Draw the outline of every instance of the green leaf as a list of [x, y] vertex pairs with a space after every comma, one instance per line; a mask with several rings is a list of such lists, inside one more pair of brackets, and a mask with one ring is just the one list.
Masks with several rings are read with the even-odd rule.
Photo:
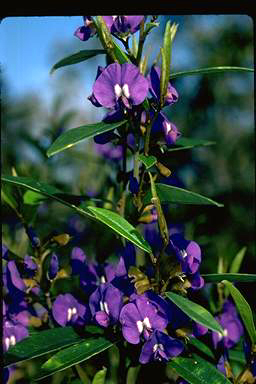
[[256, 331], [254, 323], [252, 311], [250, 307], [250, 306], [241, 293], [233, 284], [226, 280], [224, 280], [223, 283], [228, 289], [234, 301], [238, 311], [243, 321], [245, 327], [253, 344], [255, 344], [256, 342]]
[[38, 380], [53, 374], [57, 372], [73, 366], [73, 365], [78, 364], [107, 349], [111, 347], [113, 343], [103, 337], [97, 338], [89, 338], [79, 343], [67, 348], [63, 349], [54, 355], [44, 363], [38, 373], [34, 379]]
[[204, 146], [208, 146], [216, 144], [216, 142], [207, 140], [199, 139], [187, 138], [183, 137], [178, 139], [175, 146], [171, 147], [166, 150], [167, 152], [171, 152], [176, 151], [190, 149], [195, 147]]
[[18, 204], [16, 200], [14, 198], [9, 192], [6, 188], [5, 190], [2, 186], [1, 191], [1, 199], [7, 204], [15, 211], [18, 209]]
[[110, 123], [101, 122], [93, 124], [90, 124], [75, 128], [67, 130], [55, 140], [47, 152], [47, 156], [50, 157], [79, 143], [83, 140], [94, 136], [114, 129], [124, 124], [127, 121], [125, 120], [118, 122], [110, 124]]
[[74, 330], [72, 327], [66, 327], [62, 328], [55, 328], [48, 330], [41, 331], [33, 335], [26, 338], [19, 342], [14, 346], [9, 348], [4, 357], [4, 366], [10, 365], [49, 353], [57, 350], [64, 347], [69, 346], [73, 344], [83, 340]]
[[224, 280], [227, 280], [233, 282], [256, 282], [256, 274], [249, 274], [229, 273], [217, 273], [215, 274], [203, 274], [201, 275], [204, 279], [206, 284], [210, 282], [213, 283], [218, 283]]
[[113, 39], [114, 50], [114, 53], [119, 63], [119, 64], [130, 63], [132, 63], [127, 55]]
[[56, 69], [62, 67], [75, 64], [89, 59], [97, 55], [102, 54], [106, 54], [106, 51], [103, 49], [96, 49], [92, 50], [82, 50], [74, 54], [68, 56], [62, 59], [55, 64], [52, 68], [50, 72], [51, 75]]
[[107, 370], [104, 366], [104, 368], [96, 373], [93, 379], [92, 384], [104, 384], [105, 382], [106, 375], [107, 371]]
[[193, 346], [202, 352], [209, 357], [213, 359], [215, 358], [215, 357], [211, 349], [205, 344], [200, 340], [194, 337], [190, 337], [188, 342]]
[[142, 154], [140, 155], [139, 156], [139, 160], [145, 165], [146, 169], [148, 169], [152, 167], [152, 166], [156, 164], [157, 160], [158, 159], [154, 156], [146, 156]]
[[114, 45], [111, 33], [106, 24], [102, 16], [96, 16], [94, 20], [95, 22], [95, 27], [96, 27], [99, 38], [103, 46], [113, 61], [116, 61], [116, 58], [114, 50]]
[[220, 324], [218, 323], [210, 312], [200, 305], [182, 296], [172, 292], [166, 292], [166, 295], [168, 299], [169, 299], [175, 304], [186, 314], [193, 320], [198, 323], [204, 326], [213, 331], [223, 333], [223, 330]]
[[230, 267], [230, 273], [235, 273], [239, 272], [240, 267], [242, 263], [245, 253], [247, 249], [247, 247], [243, 247], [236, 255], [232, 262], [231, 266]]
[[171, 35], [170, 30], [171, 24], [169, 20], [168, 20], [166, 24], [163, 40], [163, 48], [160, 49], [162, 57], [162, 62], [160, 80], [160, 95], [161, 103], [162, 107], [164, 105], [167, 92], [167, 89], [170, 76], [171, 53]]
[[228, 355], [229, 353], [229, 358], [231, 361], [235, 361], [240, 363], [242, 364], [246, 364], [246, 361], [245, 356], [243, 351], [235, 350], [230, 349]]
[[206, 384], [210, 383], [219, 384], [232, 384], [215, 366], [200, 357], [194, 353], [192, 357], [176, 357], [169, 362], [168, 366], [176, 371], [176, 373], [186, 380], [191, 384]]
[[150, 253], [152, 251], [149, 244], [147, 242], [137, 230], [125, 219], [117, 213], [110, 210], [104, 208], [92, 207], [88, 207], [89, 212], [96, 216], [94, 217], [111, 228], [117, 233], [118, 233], [122, 236], [136, 245], [143, 250]]
[[111, 229], [115, 232], [124, 237], [140, 248], [147, 252], [151, 252], [151, 249], [149, 245], [139, 232], [125, 219], [117, 213], [103, 208], [90, 207], [86, 208], [82, 208], [73, 204], [62, 198], [66, 194], [64, 194], [58, 189], [45, 183], [40, 182], [26, 177], [2, 176], [2, 181], [11, 183], [17, 186], [24, 187], [28, 189], [56, 200], [61, 203], [73, 209], [78, 213], [82, 215], [101, 222], [107, 225]]
[[46, 200], [46, 197], [43, 195], [33, 191], [29, 190], [25, 192], [23, 196], [23, 200], [24, 204], [33, 205], [37, 205], [41, 203]]
[[[223, 205], [209, 198], [188, 190], [160, 183], [156, 183], [155, 186], [156, 186], [157, 194], [159, 198], [162, 203], [172, 203], [202, 205], [214, 205], [218, 207], [223, 207]], [[144, 203], [147, 204], [151, 201], [152, 196], [149, 190], [144, 199]]]
[[229, 66], [218, 66], [216, 67], [201, 68], [197, 69], [189, 70], [184, 71], [174, 72], [170, 75], [170, 79], [177, 78], [177, 77], [193, 75], [210, 74], [215, 74], [227, 72], [254, 72], [254, 69], [250, 68], [243, 67]]

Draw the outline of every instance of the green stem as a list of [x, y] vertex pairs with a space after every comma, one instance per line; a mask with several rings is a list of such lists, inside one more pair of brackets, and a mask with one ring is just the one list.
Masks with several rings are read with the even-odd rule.
[[139, 64], [141, 59], [143, 48], [144, 43], [145, 39], [144, 32], [144, 21], [143, 19], [140, 25], [140, 29], [139, 42], [137, 56], [137, 64]]
[[160, 109], [159, 106], [150, 124], [147, 126], [145, 139], [144, 152], [145, 156], [148, 156], [149, 152], [150, 140], [151, 131], [152, 127], [155, 122], [157, 118], [159, 113], [160, 113]]

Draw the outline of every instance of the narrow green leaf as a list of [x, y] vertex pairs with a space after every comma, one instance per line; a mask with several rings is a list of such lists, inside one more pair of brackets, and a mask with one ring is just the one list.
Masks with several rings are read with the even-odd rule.
[[122, 236], [136, 245], [143, 250], [147, 252], [152, 252], [150, 246], [147, 242], [137, 230], [125, 219], [117, 213], [110, 210], [104, 208], [92, 207], [88, 207], [89, 212], [96, 216], [94, 217], [111, 228], [117, 233], [118, 233]]
[[113, 343], [103, 337], [97, 338], [89, 338], [77, 344], [73, 345], [58, 352], [45, 362], [34, 379], [34, 380], [38, 380], [53, 374], [57, 372], [68, 368], [80, 363], [105, 350], [111, 347]]
[[104, 368], [96, 373], [93, 379], [92, 384], [104, 384], [105, 382], [106, 375], [107, 371], [107, 370], [104, 366]]
[[215, 358], [215, 357], [211, 349], [205, 344], [200, 340], [194, 337], [190, 337], [188, 342], [193, 346], [202, 352], [209, 357], [213, 359]]
[[229, 353], [229, 358], [231, 361], [235, 361], [240, 363], [241, 364], [246, 364], [246, 361], [245, 356], [243, 351], [235, 350], [230, 349], [228, 355]]
[[82, 50], [74, 54], [68, 56], [62, 59], [55, 64], [52, 68], [50, 72], [51, 75], [56, 69], [66, 66], [75, 64], [89, 59], [97, 55], [102, 54], [106, 54], [106, 51], [103, 49], [95, 49], [93, 50]]
[[1, 199], [7, 204], [14, 210], [16, 211], [18, 207], [18, 204], [12, 195], [7, 190], [2, 187], [1, 190]]
[[25, 192], [23, 196], [23, 200], [24, 204], [33, 205], [37, 205], [41, 203], [46, 200], [46, 197], [43, 195], [33, 191], [29, 190]]
[[219, 384], [232, 384], [215, 366], [203, 359], [199, 356], [194, 353], [192, 357], [176, 357], [169, 362], [168, 366], [176, 371], [176, 373], [186, 380], [191, 384], [206, 384], [210, 383]]
[[[188, 190], [160, 183], [155, 184], [157, 192], [159, 198], [162, 203], [177, 203], [182, 204], [203, 205], [213, 205], [219, 207], [223, 207], [223, 205], [209, 198]], [[147, 204], [151, 201], [152, 196], [149, 190], [144, 199], [144, 203]]]
[[196, 147], [202, 146], [206, 146], [215, 145], [216, 143], [217, 142], [206, 140], [181, 137], [181, 138], [178, 139], [175, 146], [171, 147], [170, 147], [165, 151], [170, 152], [189, 149]]
[[226, 280], [224, 280], [223, 283], [228, 289], [234, 301], [238, 311], [243, 321], [245, 327], [253, 344], [255, 344], [256, 342], [256, 331], [254, 323], [252, 311], [250, 307], [250, 306], [241, 293], [233, 284]]
[[254, 69], [250, 68], [243, 67], [229, 66], [219, 66], [215, 67], [201, 68], [190, 70], [175, 72], [174, 72], [170, 75], [170, 79], [177, 78], [177, 77], [193, 75], [210, 74], [215, 74], [227, 72], [254, 72]]
[[218, 323], [210, 312], [200, 305], [182, 296], [172, 292], [166, 292], [166, 296], [194, 321], [204, 326], [213, 331], [223, 333], [223, 330], [220, 324]]
[[130, 63], [132, 62], [130, 60], [126, 53], [122, 50], [118, 44], [113, 40], [114, 52], [115, 55], [119, 63], [119, 64]]
[[17, 186], [24, 187], [28, 189], [51, 198], [73, 209], [78, 213], [82, 215], [101, 222], [107, 225], [111, 229], [115, 232], [124, 237], [140, 248], [147, 252], [151, 252], [150, 246], [142, 236], [128, 221], [118, 214], [112, 211], [103, 208], [91, 207], [86, 208], [82, 208], [73, 204], [62, 198], [66, 194], [64, 194], [58, 189], [45, 183], [40, 182], [26, 177], [2, 176], [2, 181], [11, 183]]
[[84, 340], [74, 331], [73, 327], [66, 327], [64, 328], [55, 328], [48, 330], [41, 331], [26, 338], [19, 342], [14, 346], [9, 348], [7, 352], [4, 355], [4, 366], [7, 366], [36, 357], [55, 351], [59, 349], [79, 342]]
[[157, 160], [158, 159], [154, 156], [146, 156], [142, 154], [140, 155], [139, 156], [139, 160], [145, 165], [146, 169], [148, 169], [152, 167], [152, 166], [156, 164]]
[[110, 124], [110, 123], [101, 122], [93, 124], [90, 124], [75, 128], [67, 130], [55, 140], [47, 152], [47, 156], [49, 157], [69, 148], [79, 143], [83, 140], [105, 132], [109, 131], [118, 127], [124, 124], [127, 121], [125, 120], [118, 122]]
[[224, 280], [227, 280], [231, 282], [256, 282], [256, 274], [248, 274], [230, 273], [218, 273], [214, 274], [204, 274], [200, 275], [204, 278], [206, 284], [207, 283], [218, 283]]
[[247, 247], [243, 247], [236, 255], [232, 262], [231, 266], [230, 267], [230, 273], [238, 273], [240, 269], [240, 267], [242, 263], [245, 253], [247, 249]]

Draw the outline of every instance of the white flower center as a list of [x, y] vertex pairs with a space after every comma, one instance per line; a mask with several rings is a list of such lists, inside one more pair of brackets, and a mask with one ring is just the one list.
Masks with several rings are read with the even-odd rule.
[[14, 335], [11, 335], [10, 340], [10, 345], [15, 345], [16, 343], [16, 339]]
[[77, 311], [76, 307], [72, 307], [74, 308], [68, 308], [68, 309], [67, 313], [68, 311], [67, 321], [70, 321], [73, 315], [77, 314]]
[[129, 98], [130, 96], [130, 94], [128, 84], [124, 84], [122, 88], [123, 93], [126, 98]]
[[122, 89], [119, 84], [115, 84], [114, 89], [115, 94], [118, 99], [120, 97], [122, 93]]
[[136, 323], [139, 333], [142, 333], [143, 331], [143, 322], [139, 320], [139, 321], [136, 322]]
[[8, 350], [10, 345], [10, 340], [7, 336], [5, 339], [6, 350]]
[[151, 325], [147, 316], [143, 321], [143, 324], [146, 328], [151, 329]]
[[105, 276], [101, 276], [100, 279], [101, 284], [102, 283], [106, 283], [106, 281]]
[[167, 134], [172, 130], [171, 123], [167, 123], [166, 121], [166, 128]]
[[187, 252], [185, 250], [181, 250], [180, 252], [184, 260], [188, 255]]
[[218, 333], [218, 337], [220, 341], [223, 337], [227, 337], [228, 336], [228, 332], [227, 329], [224, 329], [223, 333], [222, 335], [219, 331]]
[[153, 346], [153, 350], [154, 354], [158, 349], [162, 349], [160, 350], [164, 351], [164, 348], [162, 344], [156, 344]]
[[109, 315], [109, 311], [108, 304], [105, 302], [100, 301], [99, 305], [100, 303], [100, 310], [103, 311]]

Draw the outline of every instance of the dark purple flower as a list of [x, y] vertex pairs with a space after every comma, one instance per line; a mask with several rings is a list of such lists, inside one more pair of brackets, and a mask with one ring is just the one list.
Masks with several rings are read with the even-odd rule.
[[117, 63], [112, 63], [105, 68], [96, 80], [93, 87], [93, 94], [99, 104], [107, 108], [114, 108], [121, 104], [127, 108], [131, 108], [132, 106], [141, 104], [147, 96], [148, 88], [148, 80], [143, 76], [135, 65], [128, 63], [121, 64]]
[[168, 250], [173, 250], [176, 255], [178, 260], [181, 264], [182, 268], [182, 272], [190, 274], [194, 274], [198, 271], [201, 261], [201, 250], [199, 246], [196, 242], [187, 240], [179, 232], [170, 236], [170, 245], [168, 246]]
[[114, 287], [111, 283], [103, 283], [92, 293], [89, 300], [89, 304], [93, 318], [99, 325], [103, 327], [107, 327], [110, 325], [115, 324], [118, 320], [120, 312], [123, 302], [123, 295], [118, 288]]
[[219, 333], [215, 332], [212, 333], [213, 344], [216, 349], [220, 342], [224, 347], [228, 349], [233, 347], [240, 339], [244, 332], [242, 324], [239, 318], [234, 305], [230, 302], [225, 305], [223, 309], [224, 311], [215, 318], [221, 325], [224, 330], [224, 336]]
[[25, 271], [28, 275], [29, 277], [33, 277], [35, 274], [38, 268], [37, 264], [34, 262], [32, 257], [28, 255], [25, 255], [24, 259], [24, 263]]
[[10, 321], [5, 321], [3, 325], [3, 349], [5, 353], [9, 348], [10, 347], [15, 345], [16, 343], [29, 336], [29, 333], [26, 327], [21, 324], [14, 323]]
[[139, 360], [141, 364], [145, 364], [153, 360], [163, 361], [167, 362], [171, 357], [174, 357], [182, 353], [184, 347], [183, 343], [179, 340], [175, 339], [171, 337], [165, 333], [158, 330], [155, 330], [149, 340], [145, 342], [142, 348]]
[[92, 16], [83, 16], [84, 24], [84, 25], [76, 29], [74, 35], [80, 39], [80, 40], [85, 41], [89, 39], [91, 37], [96, 33], [96, 29], [95, 29], [93, 21], [91, 17]]
[[40, 240], [34, 229], [30, 226], [27, 229], [27, 234], [33, 247], [36, 248], [38, 248], [40, 245]]
[[6, 268], [6, 287], [8, 291], [8, 292], [11, 296], [15, 296], [15, 298], [19, 297], [23, 297], [24, 293], [25, 293], [26, 289], [25, 283], [21, 277], [14, 260], [10, 260], [12, 261], [8, 261]]
[[103, 18], [105, 22], [111, 33], [122, 34], [130, 33], [132, 34], [136, 32], [139, 29], [141, 21], [143, 20], [144, 16], [103, 16]]
[[49, 280], [53, 280], [57, 275], [59, 269], [59, 265], [58, 256], [54, 253], [53, 252], [50, 261], [50, 263], [48, 271], [48, 276]]
[[88, 318], [89, 313], [88, 312], [88, 308], [84, 305], [79, 302], [72, 294], [67, 293], [58, 295], [52, 306], [52, 312], [53, 316], [57, 323], [63, 327], [67, 325], [84, 325]]
[[94, 146], [95, 149], [98, 154], [105, 157], [107, 159], [114, 161], [118, 161], [122, 159], [123, 155], [123, 147], [120, 145], [114, 145], [110, 142], [109, 142], [105, 144], [104, 145], [95, 143]]
[[[160, 100], [160, 80], [161, 70], [160, 68], [156, 66], [152, 66], [150, 72], [148, 76], [149, 86], [149, 90], [154, 99], [158, 101]], [[168, 84], [166, 97], [165, 100], [165, 105], [170, 105], [174, 103], [178, 100], [178, 94], [175, 88], [173, 87], [172, 86], [170, 82]]]
[[137, 194], [139, 191], [139, 184], [137, 178], [133, 176], [133, 175], [131, 172], [129, 179], [129, 189], [132, 194]]
[[146, 340], [150, 338], [154, 330], [164, 330], [168, 323], [168, 315], [163, 312], [157, 304], [152, 301], [144, 294], [142, 295], [135, 295], [131, 302], [125, 305], [121, 310], [119, 319], [121, 323], [122, 327], [122, 332], [125, 339], [130, 343], [135, 344], [139, 344], [141, 335], [143, 335]]
[[156, 120], [153, 125], [152, 130], [152, 135], [157, 134], [161, 133], [164, 135], [167, 146], [170, 146], [176, 143], [177, 139], [181, 136], [181, 133], [179, 132], [177, 127], [171, 122], [169, 120], [165, 115], [163, 112], [160, 112]]
[[7, 245], [6, 247], [3, 243], [2, 245], [2, 257], [4, 260], [8, 260], [8, 250]]

